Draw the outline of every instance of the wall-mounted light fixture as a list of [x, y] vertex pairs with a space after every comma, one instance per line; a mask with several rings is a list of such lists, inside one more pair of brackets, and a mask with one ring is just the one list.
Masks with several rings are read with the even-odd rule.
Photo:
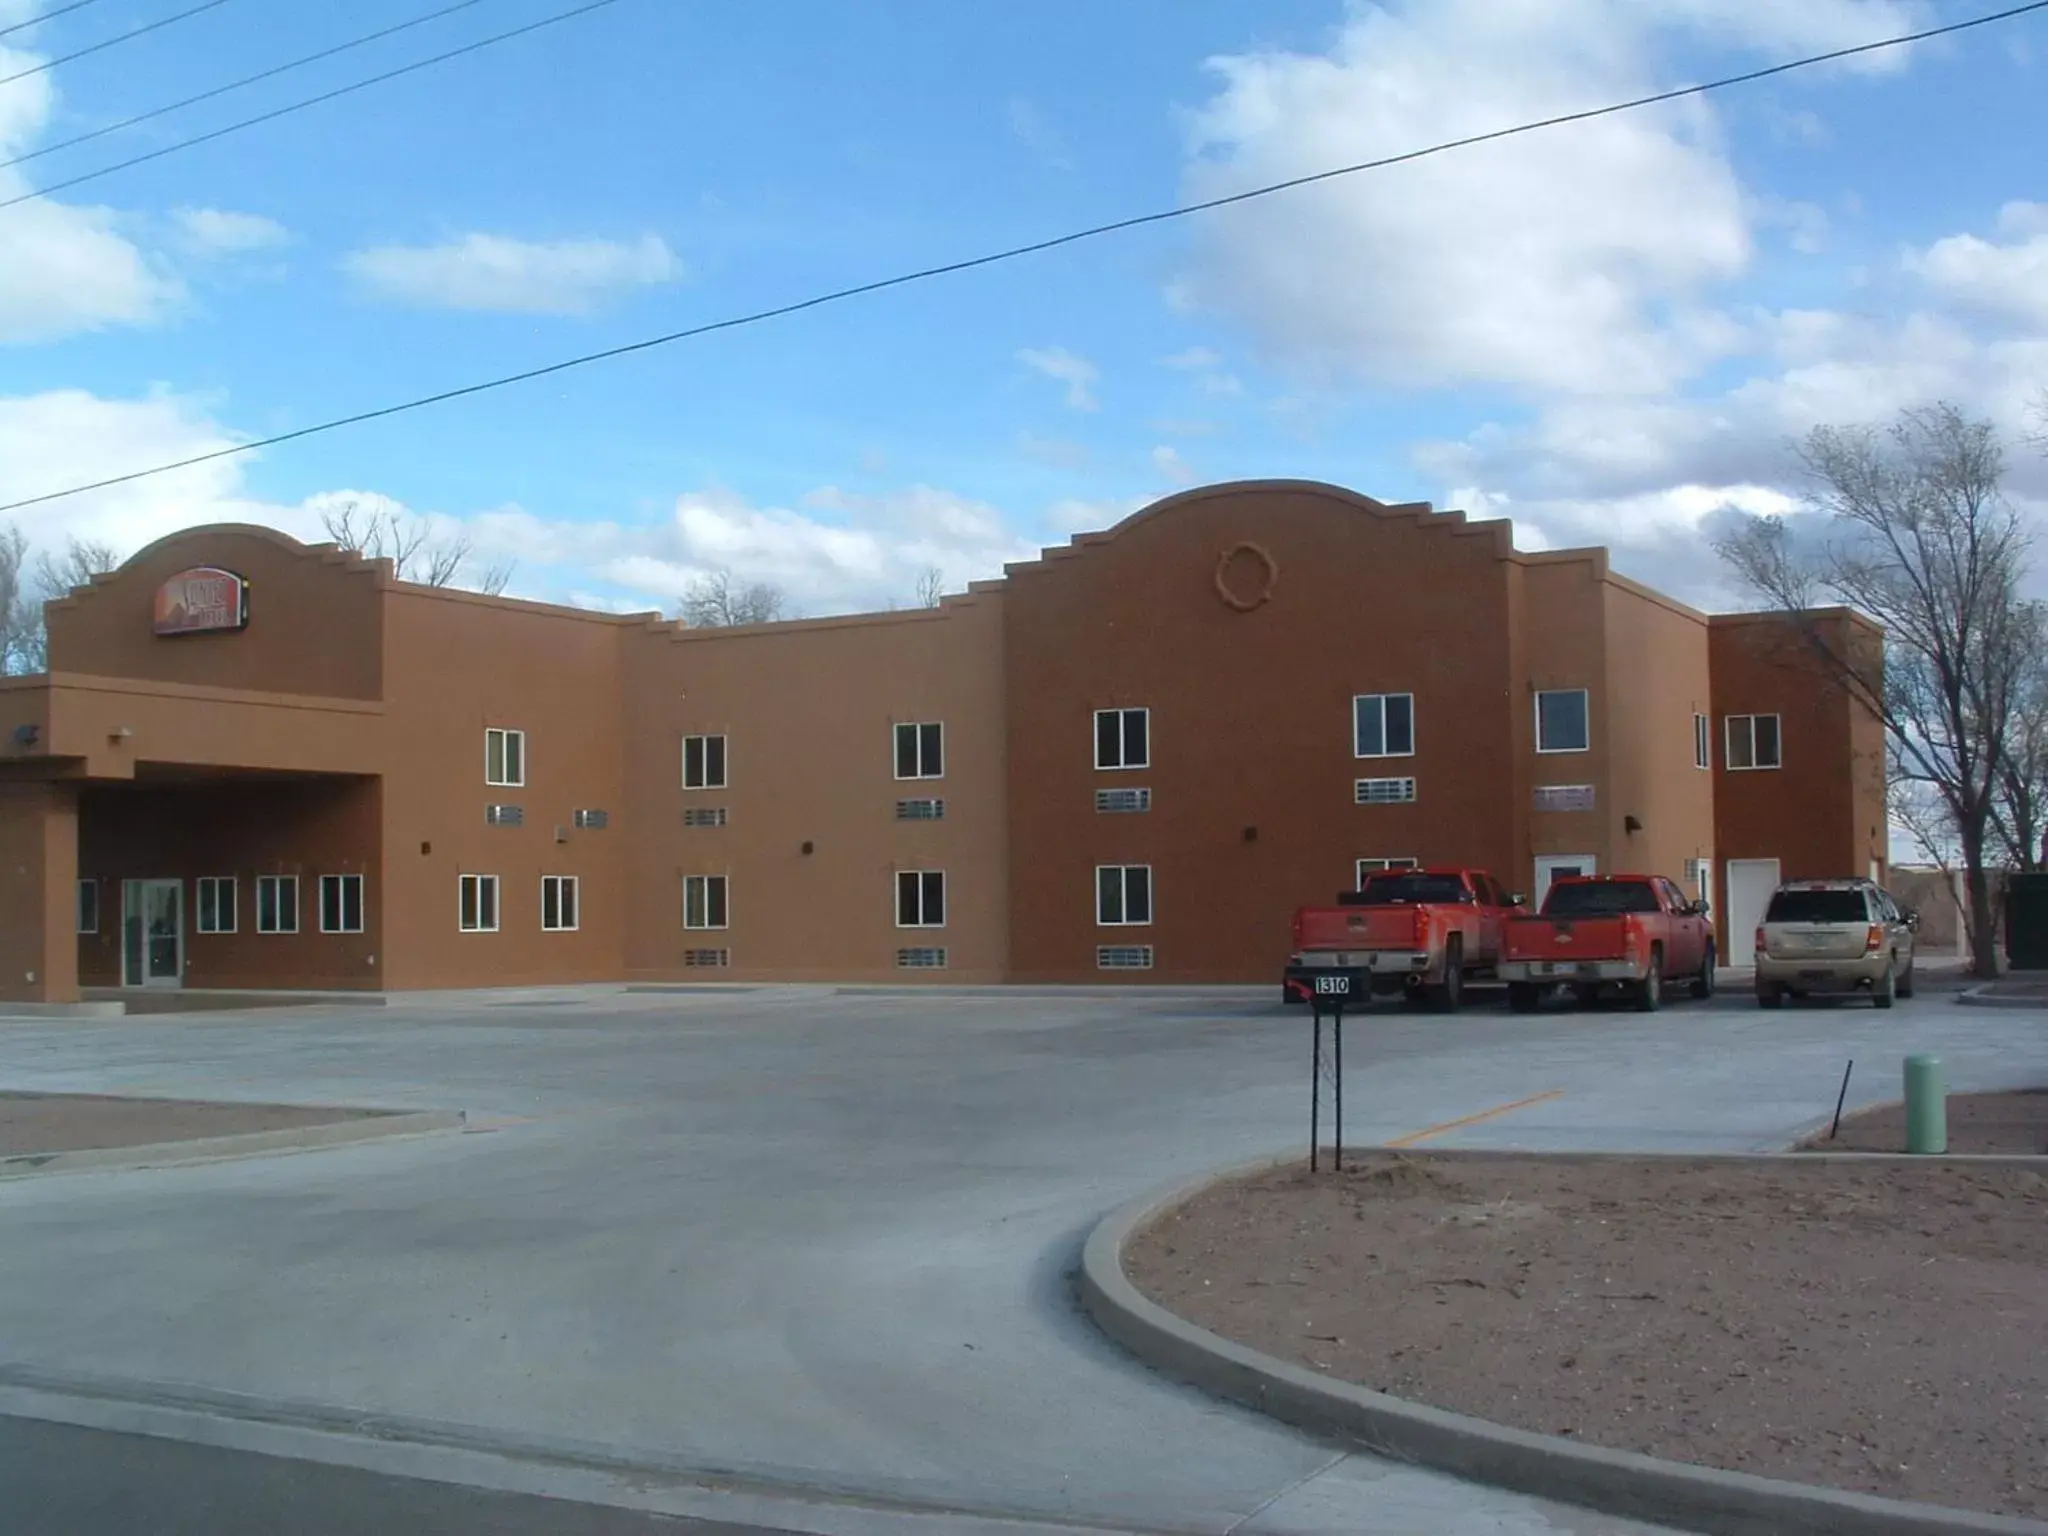
[[1624, 827], [1625, 833], [1632, 834], [1639, 832], [1643, 829], [1643, 823], [1633, 814], [1626, 814], [1624, 820]]

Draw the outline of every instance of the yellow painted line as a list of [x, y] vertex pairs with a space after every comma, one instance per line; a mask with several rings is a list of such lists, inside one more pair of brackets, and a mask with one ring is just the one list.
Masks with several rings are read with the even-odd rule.
[[1383, 1143], [1387, 1147], [1408, 1147], [1463, 1127], [1497, 1118], [1524, 1108], [1561, 1097], [1562, 1090], [1551, 1090], [1430, 1126]]

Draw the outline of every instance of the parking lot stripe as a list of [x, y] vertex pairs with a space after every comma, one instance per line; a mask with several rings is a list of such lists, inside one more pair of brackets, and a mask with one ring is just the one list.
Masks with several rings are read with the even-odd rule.
[[1396, 1148], [1410, 1146], [1466, 1126], [1494, 1119], [1529, 1106], [1562, 1097], [1562, 1090], [1551, 1090], [1503, 1104], [1469, 1115], [1436, 1124], [1388, 1141], [1382, 1145]]

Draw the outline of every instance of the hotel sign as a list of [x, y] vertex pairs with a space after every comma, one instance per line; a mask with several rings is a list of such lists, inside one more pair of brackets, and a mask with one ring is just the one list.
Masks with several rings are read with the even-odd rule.
[[247, 626], [249, 614], [249, 583], [240, 576], [223, 568], [195, 567], [176, 573], [162, 583], [155, 596], [153, 620], [156, 635], [169, 636], [241, 630]]

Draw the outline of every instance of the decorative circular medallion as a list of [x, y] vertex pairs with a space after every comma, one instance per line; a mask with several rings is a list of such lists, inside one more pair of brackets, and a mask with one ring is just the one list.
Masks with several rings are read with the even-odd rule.
[[1272, 555], [1262, 545], [1246, 541], [1226, 548], [1219, 557], [1215, 571], [1214, 582], [1218, 595], [1231, 608], [1240, 612], [1250, 612], [1270, 599], [1278, 578], [1278, 566]]

